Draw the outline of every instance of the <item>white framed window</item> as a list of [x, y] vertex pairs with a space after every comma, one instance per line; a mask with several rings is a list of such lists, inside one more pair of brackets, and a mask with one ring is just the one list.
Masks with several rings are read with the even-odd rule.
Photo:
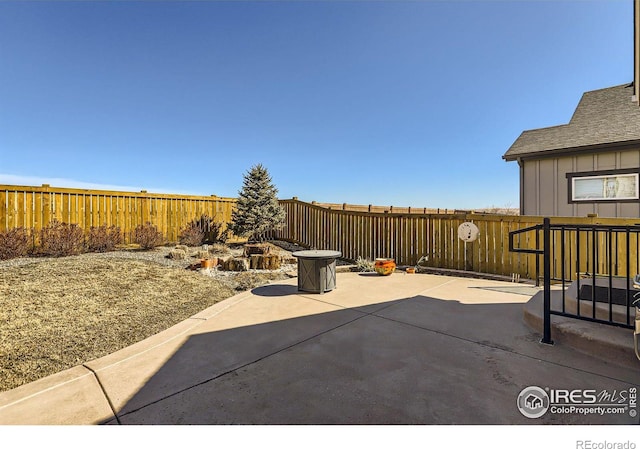
[[626, 201], [639, 199], [639, 174], [637, 173], [614, 173], [598, 175], [584, 176], [580, 176], [580, 174], [572, 174], [569, 179], [570, 183], [570, 201], [575, 202], [614, 201]]

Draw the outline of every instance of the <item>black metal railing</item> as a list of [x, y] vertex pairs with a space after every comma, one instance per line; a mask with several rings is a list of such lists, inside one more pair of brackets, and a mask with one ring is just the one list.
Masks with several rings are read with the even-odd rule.
[[[633, 290], [632, 282], [635, 275], [640, 272], [640, 226], [584, 224], [551, 224], [549, 218], [545, 218], [542, 224], [509, 232], [509, 251], [536, 255], [536, 283], [540, 280], [539, 259], [542, 255], [543, 305], [543, 343], [552, 344], [550, 315], [556, 315], [626, 328], [633, 328], [632, 304], [634, 294], [639, 290]], [[516, 247], [516, 242], [522, 235], [535, 231], [536, 248]], [[540, 235], [542, 239], [542, 248], [540, 248]]]

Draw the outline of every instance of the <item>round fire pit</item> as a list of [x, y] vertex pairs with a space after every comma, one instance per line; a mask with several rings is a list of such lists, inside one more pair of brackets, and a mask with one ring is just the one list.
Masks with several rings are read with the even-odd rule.
[[323, 294], [336, 288], [336, 259], [340, 257], [342, 253], [338, 251], [326, 250], [306, 250], [292, 253], [292, 256], [298, 258], [298, 290], [303, 291]]

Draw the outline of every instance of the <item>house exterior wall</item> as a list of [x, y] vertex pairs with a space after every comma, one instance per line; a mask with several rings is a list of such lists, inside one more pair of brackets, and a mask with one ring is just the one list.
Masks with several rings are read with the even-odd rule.
[[601, 217], [628, 218], [640, 217], [640, 201], [614, 202], [616, 201], [584, 202], [577, 203], [569, 201], [569, 181], [566, 175], [570, 173], [595, 172], [606, 170], [637, 169], [640, 173], [640, 145], [628, 149], [595, 153], [570, 154], [554, 157], [521, 160], [521, 214], [526, 215], [549, 216], [585, 216], [589, 214], [597, 214]]
[[635, 0], [634, 3], [634, 88], [636, 101], [640, 106], [640, 0]]

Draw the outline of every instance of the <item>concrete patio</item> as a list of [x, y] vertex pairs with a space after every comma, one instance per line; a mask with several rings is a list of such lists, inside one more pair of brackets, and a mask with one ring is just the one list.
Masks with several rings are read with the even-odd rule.
[[[640, 385], [640, 361], [607, 359], [607, 352], [587, 354], [560, 342], [553, 346], [539, 344], [540, 335], [524, 325], [523, 307], [535, 291], [534, 287], [498, 281], [397, 272], [387, 277], [355, 273], [337, 273], [337, 289], [322, 295], [297, 292], [296, 279], [267, 285], [228, 299], [155, 336], [110, 355], [10, 391], [0, 393], [0, 424], [475, 424], [638, 424], [638, 417], [627, 414], [612, 415], [548, 414], [536, 419], [525, 418], [516, 407], [518, 395], [526, 387], [619, 391]], [[625, 338], [631, 331], [612, 328], [599, 331]]]

